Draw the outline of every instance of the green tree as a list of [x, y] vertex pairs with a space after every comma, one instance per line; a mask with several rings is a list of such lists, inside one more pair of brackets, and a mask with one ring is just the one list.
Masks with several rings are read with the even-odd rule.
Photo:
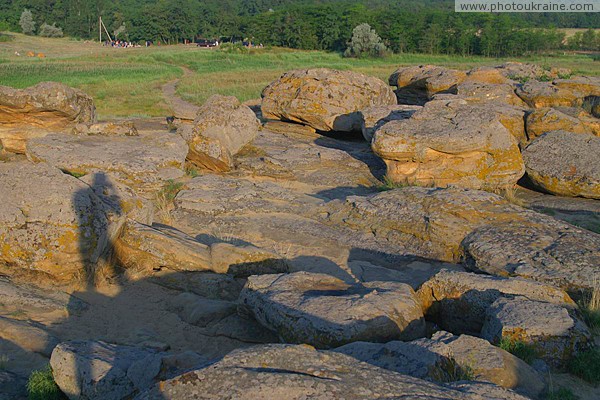
[[363, 23], [354, 28], [352, 38], [348, 44], [348, 47], [344, 53], [344, 56], [349, 57], [358, 57], [371, 56], [380, 57], [384, 55], [387, 49], [381, 38], [369, 24]]
[[33, 35], [35, 31], [35, 22], [33, 19], [33, 15], [31, 11], [27, 9], [25, 9], [22, 13], [19, 22], [19, 24], [21, 28], [23, 33], [27, 35]]

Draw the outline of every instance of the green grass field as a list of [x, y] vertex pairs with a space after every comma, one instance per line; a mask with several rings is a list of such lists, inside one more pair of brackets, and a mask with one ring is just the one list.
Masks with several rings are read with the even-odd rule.
[[[97, 43], [71, 40], [30, 37], [18, 34], [6, 33], [11, 38], [0, 41], [0, 84], [21, 88], [43, 81], [58, 81], [84, 90], [95, 99], [101, 119], [130, 116], [163, 116], [170, 111], [162, 96], [161, 85], [181, 76], [178, 93], [181, 97], [193, 103], [201, 104], [211, 95], [217, 93], [236, 96], [243, 101], [259, 97], [262, 89], [285, 71], [298, 68], [325, 67], [356, 71], [386, 79], [398, 66], [421, 64], [437, 64], [465, 70], [475, 66], [498, 64], [508, 60], [477, 57], [436, 56], [417, 54], [392, 55], [384, 59], [359, 60], [343, 58], [340, 54], [315, 51], [298, 51], [286, 49], [257, 49], [246, 52], [208, 50], [182, 45], [129, 49], [115, 49], [103, 47]], [[530, 57], [510, 60], [537, 63], [544, 66], [566, 67], [578, 74], [600, 75], [600, 63], [585, 55], [555, 55]], [[44, 58], [26, 56], [27, 52], [44, 53]], [[184, 75], [182, 68], [186, 68], [192, 72]]]

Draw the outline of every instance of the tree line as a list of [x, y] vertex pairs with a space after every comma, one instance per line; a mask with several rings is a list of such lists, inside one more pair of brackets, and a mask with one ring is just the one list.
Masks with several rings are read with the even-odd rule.
[[560, 28], [600, 28], [600, 21], [594, 13], [513, 14], [454, 13], [454, 2], [446, 0], [193, 0], [5, 0], [0, 3], [0, 29], [20, 31], [19, 21], [25, 8], [31, 12], [36, 26], [48, 25], [60, 27], [65, 35], [85, 39], [98, 38], [98, 19], [100, 15], [111, 34], [130, 41], [141, 42], [148, 40], [165, 43], [176, 43], [199, 38], [233, 40], [246, 40], [267, 45], [312, 50], [345, 51], [352, 36], [353, 28], [367, 22], [379, 35], [387, 49], [396, 53], [409, 52], [444, 54], [499, 56], [513, 56], [566, 48], [582, 50], [600, 50], [600, 35], [591, 30], [578, 34], [576, 38], [567, 41]]

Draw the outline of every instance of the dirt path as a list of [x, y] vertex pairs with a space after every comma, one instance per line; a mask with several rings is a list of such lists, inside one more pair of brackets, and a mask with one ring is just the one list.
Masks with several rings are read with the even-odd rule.
[[[173, 115], [177, 118], [187, 120], [194, 120], [199, 108], [199, 107], [179, 97], [176, 93], [177, 86], [181, 79], [177, 79], [167, 83], [162, 86], [163, 97], [169, 106]], [[185, 67], [180, 67], [184, 74], [184, 78], [194, 74], [194, 72]]]

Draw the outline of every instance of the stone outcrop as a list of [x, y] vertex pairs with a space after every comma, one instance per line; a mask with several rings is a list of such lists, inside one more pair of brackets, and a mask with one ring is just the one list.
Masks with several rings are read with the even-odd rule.
[[567, 90], [575, 94], [580, 100], [580, 101], [587, 97], [600, 97], [600, 78], [594, 77], [579, 76], [566, 79], [557, 79], [553, 82], [555, 86], [561, 89]]
[[486, 105], [471, 105], [463, 100], [437, 100], [427, 103], [423, 109], [415, 113], [409, 120], [388, 122], [378, 129], [372, 143], [373, 151], [386, 162], [389, 178], [395, 182], [422, 185], [446, 186], [451, 185], [477, 189], [495, 189], [511, 187], [525, 172], [517, 141], [500, 120], [498, 115]]
[[354, 342], [338, 348], [333, 351], [348, 355], [358, 360], [389, 370], [418, 378], [442, 382], [457, 380], [463, 380], [465, 376], [480, 382], [488, 382], [523, 393], [534, 398], [538, 397], [545, 388], [544, 382], [532, 367], [508, 352], [492, 345], [486, 340], [466, 335], [455, 336], [442, 330], [433, 335], [431, 339], [424, 338], [409, 342], [392, 341], [384, 344], [361, 342]]
[[527, 108], [527, 104], [519, 97], [515, 93], [513, 85], [508, 83], [502, 84], [493, 84], [474, 81], [464, 82], [458, 85], [456, 90], [456, 94], [470, 103], [491, 103], [493, 104], [502, 103], [522, 108]]
[[567, 108], [561, 107], [559, 108], [544, 108], [536, 109], [527, 116], [526, 124], [528, 139], [532, 140], [548, 132], [559, 130], [575, 133], [585, 133], [600, 136], [600, 121], [580, 108]]
[[396, 99], [391, 88], [379, 79], [354, 72], [332, 70], [323, 68], [315, 69], [289, 71], [266, 87], [262, 93], [262, 113], [264, 118], [296, 122], [308, 125], [320, 131], [360, 131], [361, 127], [360, 111], [367, 108], [377, 106], [396, 105]]
[[138, 136], [138, 131], [133, 122], [129, 121], [117, 121], [113, 122], [105, 122], [89, 124], [81, 123], [76, 125], [73, 130], [73, 134], [84, 135], [96, 135], [119, 136]]
[[15, 89], [0, 85], [0, 142], [5, 150], [18, 153], [24, 153], [28, 140], [37, 137], [42, 137], [51, 132], [63, 132], [67, 131], [78, 123], [94, 123], [96, 118], [95, 108], [92, 98], [81, 91], [56, 82], [43, 82], [26, 89]]
[[578, 196], [596, 199], [600, 199], [600, 164], [597, 158], [600, 151], [600, 137], [587, 134], [580, 134], [576, 135], [570, 132], [562, 131], [554, 131], [545, 134], [531, 143], [523, 152], [528, 177], [538, 186], [544, 190], [551, 193], [564, 196]]
[[389, 106], [378, 106], [365, 109], [360, 112], [362, 120], [361, 124], [361, 128], [363, 136], [367, 142], [371, 142], [375, 131], [380, 127], [386, 123], [393, 120], [402, 120], [410, 118], [415, 112], [422, 108], [419, 106], [395, 105]]
[[255, 138], [260, 124], [253, 111], [248, 107], [241, 104], [237, 98], [230, 96], [212, 95], [199, 110], [191, 131], [188, 135], [182, 135], [190, 147], [187, 157], [188, 161], [199, 167], [217, 171], [228, 171], [233, 168], [233, 158], [241, 149]]
[[259, 322], [276, 333], [287, 343], [307, 343], [320, 348], [333, 347], [355, 341], [387, 341], [396, 339], [409, 340], [423, 336], [425, 332], [425, 324], [421, 308], [411, 287], [405, 284], [396, 282], [372, 282], [350, 285], [329, 275], [301, 272], [287, 275], [263, 275], [250, 277], [239, 299], [241, 305], [252, 313]]
[[555, 107], [570, 107], [576, 105], [578, 98], [578, 96], [568, 89], [569, 88], [554, 85], [550, 82], [529, 81], [524, 84], [517, 87], [516, 94], [532, 108]]
[[441, 93], [455, 93], [457, 85], [461, 83], [466, 77], [466, 72], [431, 65], [416, 66], [399, 68], [389, 77], [389, 85], [397, 87], [396, 93], [399, 104], [409, 104], [422, 105], [426, 102], [431, 99], [434, 94]]
[[305, 345], [268, 345], [234, 351], [218, 362], [207, 367], [189, 372], [156, 386], [152, 390], [137, 397], [136, 400], [153, 400], [166, 399], [191, 400], [200, 396], [206, 398], [219, 398], [226, 392], [229, 397], [236, 398], [278, 399], [285, 400], [308, 398], [318, 400], [363, 400], [399, 398], [465, 400], [474, 400], [484, 398], [488, 400], [525, 400], [526, 398], [506, 389], [493, 385], [470, 383], [462, 383], [458, 387], [444, 386], [376, 367], [339, 353], [320, 351]]

